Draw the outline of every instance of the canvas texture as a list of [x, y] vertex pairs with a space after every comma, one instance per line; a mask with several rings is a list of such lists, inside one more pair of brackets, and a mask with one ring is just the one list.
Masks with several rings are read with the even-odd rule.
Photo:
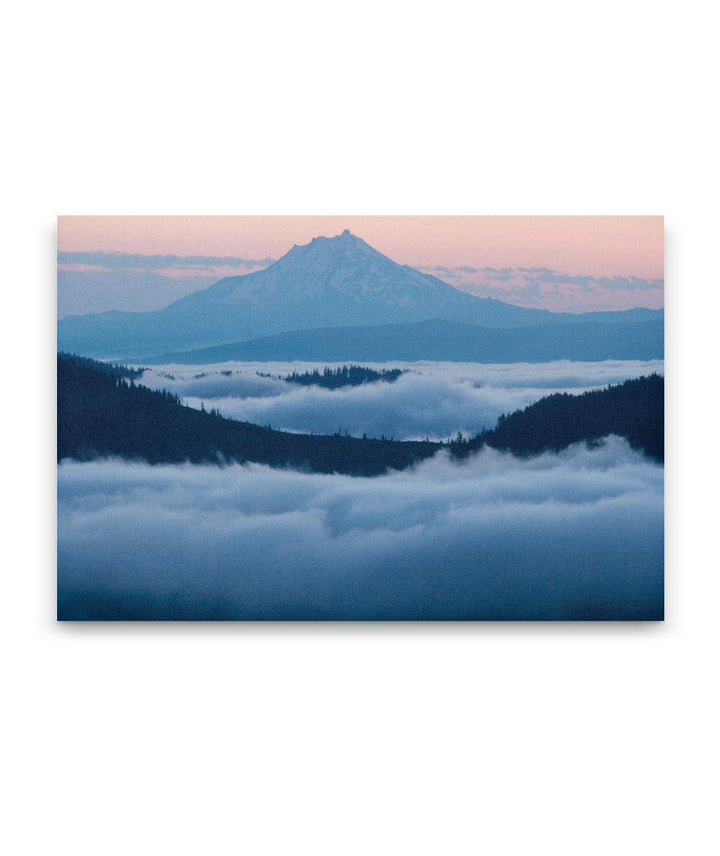
[[77, 621], [658, 621], [664, 616], [664, 392], [663, 221], [661, 217], [71, 217], [58, 219], [58, 619]]

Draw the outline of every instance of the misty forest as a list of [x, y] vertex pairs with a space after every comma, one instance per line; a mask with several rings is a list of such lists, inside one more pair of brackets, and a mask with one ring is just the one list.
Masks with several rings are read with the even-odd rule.
[[[58, 461], [68, 458], [86, 460], [115, 455], [155, 463], [193, 463], [254, 462], [319, 472], [372, 476], [394, 469], [403, 469], [445, 447], [451, 456], [463, 457], [486, 446], [523, 455], [538, 454], [544, 451], [558, 451], [578, 441], [595, 442], [608, 435], [624, 437], [632, 447], [661, 462], [664, 456], [663, 425], [663, 378], [656, 374], [576, 395], [555, 392], [523, 410], [500, 415], [496, 427], [466, 438], [461, 434], [443, 441], [358, 437], [338, 431], [334, 436], [294, 433], [225, 418], [216, 407], [195, 409], [183, 404], [178, 395], [166, 390], [152, 390], [134, 380], [143, 373], [136, 369], [58, 354]], [[335, 390], [350, 373], [345, 369], [307, 372], [294, 377], [340, 379], [326, 386]], [[398, 377], [401, 371], [386, 373]]]
[[394, 263], [349, 233], [300, 246], [258, 273], [226, 278], [159, 311], [68, 316], [58, 326], [57, 384], [58, 534], [58, 616], [70, 620], [653, 620], [663, 616], [663, 548], [664, 376], [661, 311], [636, 310], [565, 315], [469, 296], [427, 274]]
[[306, 386], [311, 385], [321, 386], [330, 389], [337, 389], [344, 386], [355, 386], [365, 383], [370, 383], [379, 381], [392, 382], [398, 379], [403, 372], [399, 369], [381, 369], [377, 371], [367, 367], [354, 365], [344, 366], [336, 369], [324, 368], [321, 372], [317, 369], [300, 373], [295, 371], [281, 378], [288, 382]]

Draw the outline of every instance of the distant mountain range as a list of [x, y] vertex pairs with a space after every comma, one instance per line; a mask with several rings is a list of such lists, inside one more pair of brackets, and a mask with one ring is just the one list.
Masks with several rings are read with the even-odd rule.
[[485, 328], [462, 322], [436, 320], [406, 324], [391, 324], [365, 327], [359, 326], [299, 330], [253, 340], [195, 350], [137, 357], [131, 362], [146, 364], [206, 364], [230, 361], [287, 361], [328, 362], [446, 361], [487, 363], [544, 362], [562, 359], [584, 361], [613, 359], [634, 360], [661, 359], [664, 351], [664, 322], [660, 320], [614, 323], [603, 321], [587, 321], [580, 323], [545, 324], [511, 329]]
[[[467, 294], [430, 275], [392, 261], [347, 230], [334, 238], [317, 237], [307, 245], [296, 246], [266, 269], [241, 276], [228, 277], [205, 289], [191, 294], [158, 311], [137, 313], [115, 311], [92, 315], [68, 316], [58, 322], [58, 349], [91, 356], [122, 359], [142, 357], [146, 362], [171, 354], [245, 343], [243, 359], [271, 359], [261, 354], [268, 337], [302, 330], [298, 343], [301, 351], [320, 330], [327, 342], [343, 334], [359, 345], [364, 334], [350, 334], [349, 329], [393, 326], [387, 337], [406, 341], [434, 330], [433, 335], [451, 335], [461, 331], [456, 327], [421, 328], [419, 322], [454, 322], [468, 327], [464, 334], [486, 343], [480, 349], [487, 361], [511, 360], [512, 342], [517, 340], [525, 355], [516, 359], [539, 360], [556, 358], [533, 355], [551, 351], [545, 342], [567, 338], [566, 358], [601, 359], [588, 354], [597, 351], [603, 334], [611, 344], [599, 349], [610, 358], [623, 358], [621, 352], [631, 350], [637, 334], [653, 340], [652, 356], [657, 357], [657, 334], [641, 326], [654, 323], [656, 332], [662, 328], [663, 311], [637, 309], [628, 311], [575, 314], [525, 308]], [[392, 353], [386, 359], [482, 359], [452, 356], [452, 342], [435, 356], [400, 357]], [[555, 334], [521, 336], [520, 330], [547, 326], [560, 327]], [[339, 359], [384, 359], [377, 356], [365, 356], [346, 347]], [[285, 351], [282, 359], [307, 359], [299, 352]], [[570, 333], [568, 327], [582, 325], [587, 335]], [[586, 355], [581, 346], [584, 340], [591, 342]], [[326, 354], [318, 359], [337, 359]], [[289, 348], [290, 338], [281, 347]]]

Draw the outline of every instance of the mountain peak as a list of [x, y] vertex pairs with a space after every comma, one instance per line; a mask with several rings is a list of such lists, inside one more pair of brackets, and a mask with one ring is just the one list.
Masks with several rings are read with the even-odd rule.
[[310, 243], [324, 242], [328, 242], [332, 244], [336, 244], [365, 243], [362, 239], [350, 232], [350, 230], [346, 228], [340, 234], [330, 237], [322, 236], [318, 236], [312, 239]]
[[393, 264], [370, 246], [361, 238], [351, 233], [349, 229], [345, 229], [342, 233], [332, 236], [317, 236], [311, 239], [307, 244], [295, 245], [286, 255], [281, 257], [275, 264], [282, 264], [288, 261], [296, 263], [302, 260], [302, 264], [306, 264], [311, 260], [317, 261], [321, 259], [333, 260], [336, 264], [339, 257], [346, 258], [359, 254], [364, 256], [368, 254], [384, 258], [388, 263]]

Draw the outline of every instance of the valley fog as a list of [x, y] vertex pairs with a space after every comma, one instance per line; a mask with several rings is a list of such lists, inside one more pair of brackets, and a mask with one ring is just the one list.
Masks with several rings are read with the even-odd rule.
[[443, 440], [457, 434], [472, 435], [495, 424], [499, 416], [527, 406], [553, 392], [578, 393], [654, 373], [664, 374], [663, 360], [637, 361], [569, 362], [493, 364], [426, 362], [359, 363], [374, 370], [397, 368], [405, 372], [394, 382], [380, 381], [335, 389], [289, 383], [278, 377], [310, 371], [341, 368], [343, 363], [269, 362], [230, 362], [207, 365], [161, 365], [146, 369], [138, 382], [155, 389], [166, 389], [177, 394], [191, 407], [217, 410], [227, 417], [296, 432], [321, 434], [346, 433], [356, 436]]
[[443, 451], [412, 469], [371, 479], [276, 470], [257, 464], [220, 467], [189, 465], [159, 466], [116, 460], [62, 463], [58, 472], [58, 604], [60, 617], [71, 619], [526, 619], [658, 619], [663, 609], [663, 468], [630, 448], [624, 440], [612, 437], [590, 450], [582, 443], [561, 452], [523, 460], [488, 448], [459, 463]]

